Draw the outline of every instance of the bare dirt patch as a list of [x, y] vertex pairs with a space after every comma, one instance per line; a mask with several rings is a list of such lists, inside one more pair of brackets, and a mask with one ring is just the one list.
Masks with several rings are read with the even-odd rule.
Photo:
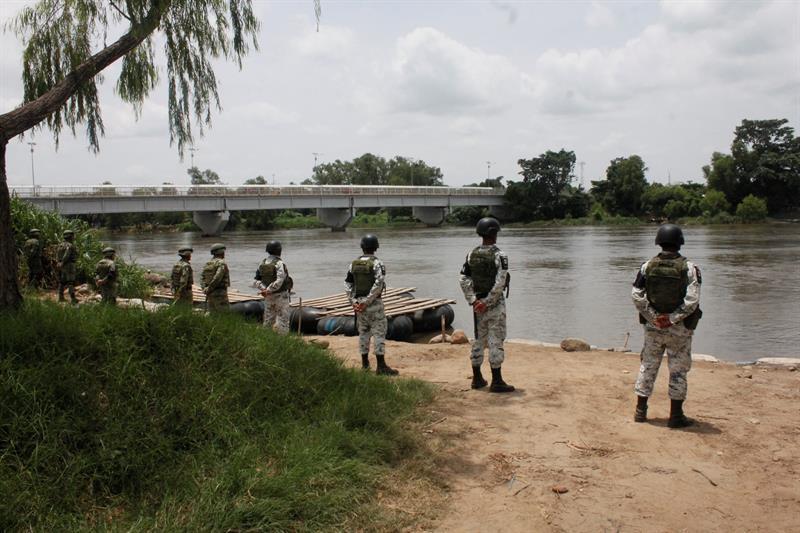
[[[421, 345], [389, 342], [386, 360], [403, 374], [436, 383], [440, 391], [431, 416], [419, 429], [438, 457], [434, 466], [441, 483], [427, 486], [414, 497], [430, 497], [438, 512], [427, 512], [424, 504], [407, 506], [409, 514], [419, 513], [419, 521], [403, 523], [398, 529], [454, 531], [800, 531], [800, 372], [778, 369], [744, 368], [726, 364], [696, 363], [689, 375], [689, 398], [684, 409], [698, 424], [684, 430], [669, 430], [666, 425], [669, 409], [666, 366], [662, 369], [649, 410], [650, 421], [641, 425], [633, 422], [634, 397], [633, 386], [638, 368], [638, 356], [611, 352], [577, 352], [508, 343], [504, 377], [519, 390], [504, 396], [470, 389], [469, 346]], [[333, 351], [353, 365], [360, 364], [356, 338], [328, 337]]]

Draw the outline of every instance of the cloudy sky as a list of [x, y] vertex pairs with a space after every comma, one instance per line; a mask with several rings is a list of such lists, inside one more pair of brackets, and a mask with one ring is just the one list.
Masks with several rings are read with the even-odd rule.
[[[212, 129], [196, 143], [195, 165], [215, 170], [231, 185], [260, 174], [283, 185], [309, 177], [317, 151], [321, 161], [345, 160], [370, 152], [389, 158], [401, 154], [441, 167], [448, 185], [460, 185], [486, 178], [489, 160], [492, 175], [516, 179], [519, 159], [566, 147], [584, 162], [584, 184], [603, 175], [610, 159], [637, 153], [647, 162], [649, 181], [703, 181], [701, 168], [715, 151], [728, 151], [735, 126], [743, 119], [787, 118], [800, 131], [800, 1], [707, 1], [530, 2], [490, 1], [324, 1], [320, 32], [316, 31], [312, 0], [273, 2], [253, 0], [262, 23], [260, 51], [247, 57], [242, 70], [222, 62], [217, 69], [223, 111], [215, 115]], [[60, 185], [188, 183], [189, 156], [183, 162], [169, 144], [165, 87], [160, 87], [147, 102], [140, 119], [113, 94], [117, 70], [112, 67], [100, 92], [106, 130], [99, 154], [90, 153], [82, 130], [76, 138], [64, 134], [58, 151], [48, 131], [36, 133], [35, 171], [37, 185]], [[13, 34], [0, 35], [0, 113], [21, 103], [21, 46]], [[28, 138], [9, 142], [7, 165], [10, 186], [32, 183]], [[27, 1], [0, 0], [0, 19], [7, 20]]]

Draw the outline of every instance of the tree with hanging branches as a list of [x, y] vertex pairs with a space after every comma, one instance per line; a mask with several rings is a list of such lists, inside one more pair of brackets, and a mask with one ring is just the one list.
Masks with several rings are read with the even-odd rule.
[[[0, 115], [0, 309], [17, 308], [22, 300], [17, 281], [17, 256], [12, 235], [5, 158], [7, 145], [10, 140], [28, 131], [47, 128], [54, 134], [56, 145], [65, 126], [74, 135], [80, 125], [84, 125], [90, 149], [97, 151], [104, 128], [98, 95], [103, 70], [121, 59], [121, 68], [114, 90], [122, 100], [130, 103], [138, 117], [144, 101], [159, 84], [163, 75], [167, 90], [170, 140], [181, 155], [210, 124], [212, 111], [221, 109], [217, 81], [212, 64], [214, 59], [222, 58], [236, 62], [241, 68], [243, 56], [258, 48], [257, 38], [259, 23], [252, 9], [252, 0], [40, 0], [32, 6], [23, 8], [4, 28], [14, 32], [25, 44], [22, 60], [24, 99], [20, 107]], [[157, 66], [157, 57], [163, 53], [166, 67], [162, 73]]]

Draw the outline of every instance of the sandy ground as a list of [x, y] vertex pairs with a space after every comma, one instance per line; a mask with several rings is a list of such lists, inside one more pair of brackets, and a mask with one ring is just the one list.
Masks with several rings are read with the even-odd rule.
[[[424, 518], [418, 527], [423, 530], [480, 532], [583, 531], [800, 531], [800, 371], [696, 362], [689, 376], [689, 399], [684, 406], [687, 414], [698, 422], [692, 429], [672, 430], [666, 427], [668, 412], [666, 361], [662, 367], [650, 406], [648, 423], [633, 423], [634, 386], [639, 355], [600, 351], [567, 353], [557, 349], [507, 343], [504, 376], [518, 391], [505, 395], [470, 390], [469, 346], [429, 345], [388, 342], [387, 361], [404, 374], [436, 383], [440, 390], [423, 431], [433, 449], [443, 451], [436, 467], [447, 489], [431, 501], [444, 502], [431, 519]], [[326, 337], [332, 350], [352, 364], [359, 364], [356, 338]], [[556, 495], [555, 485], [569, 490]]]

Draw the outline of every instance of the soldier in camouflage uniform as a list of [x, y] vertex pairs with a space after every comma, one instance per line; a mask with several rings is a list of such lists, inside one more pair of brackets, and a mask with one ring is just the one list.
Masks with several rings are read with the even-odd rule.
[[213, 257], [204, 267], [202, 274], [202, 287], [206, 296], [207, 310], [211, 312], [229, 311], [229, 305], [227, 289], [230, 285], [230, 280], [229, 269], [224, 259], [226, 247], [222, 243], [213, 244], [210, 250]]
[[473, 309], [475, 328], [475, 339], [471, 352], [471, 362], [473, 373], [471, 388], [478, 389], [487, 386], [487, 381], [482, 377], [481, 368], [484, 357], [484, 350], [488, 347], [492, 379], [490, 392], [501, 393], [512, 392], [516, 389], [503, 381], [501, 367], [504, 361], [504, 349], [503, 344], [506, 334], [506, 309], [504, 293], [509, 279], [507, 255], [496, 246], [497, 234], [500, 230], [500, 226], [496, 219], [488, 217], [480, 220], [476, 227], [476, 231], [482, 238], [482, 244], [474, 249], [468, 254], [461, 271], [460, 284], [466, 299]]
[[640, 356], [641, 364], [635, 387], [637, 402], [634, 419], [637, 423], [647, 420], [647, 403], [652, 391], [665, 350], [668, 356], [669, 378], [670, 416], [668, 422], [669, 428], [682, 428], [690, 425], [694, 422], [683, 414], [683, 403], [687, 394], [687, 374], [691, 367], [691, 347], [693, 332], [702, 314], [699, 308], [700, 291], [702, 279], [699, 268], [679, 254], [680, 247], [685, 243], [681, 229], [673, 224], [665, 224], [659, 227], [655, 241], [662, 248], [662, 252], [642, 265], [633, 284], [632, 298], [644, 328], [644, 345]]
[[385, 361], [385, 339], [387, 328], [387, 320], [385, 315], [383, 302], [381, 297], [385, 287], [385, 277], [386, 271], [383, 262], [374, 255], [380, 245], [376, 236], [367, 234], [361, 240], [362, 255], [350, 264], [345, 281], [346, 292], [354, 310], [357, 327], [359, 334], [359, 345], [362, 361], [362, 366], [365, 370], [369, 370], [369, 357], [370, 337], [374, 337], [374, 347], [377, 363], [376, 374], [389, 375], [398, 375], [398, 371], [389, 367]]
[[24, 245], [24, 252], [27, 260], [28, 272], [28, 286], [38, 288], [41, 284], [44, 272], [43, 261], [44, 248], [40, 238], [40, 230], [34, 228], [29, 231], [29, 236]]
[[65, 288], [67, 289], [71, 299], [71, 304], [77, 304], [78, 302], [75, 296], [75, 284], [77, 276], [77, 266], [78, 252], [74, 242], [74, 232], [71, 230], [64, 230], [63, 235], [64, 241], [58, 246], [56, 255], [59, 278], [58, 291], [58, 300], [61, 302], [65, 301], [63, 293]]
[[286, 266], [281, 258], [282, 246], [280, 242], [273, 240], [266, 245], [266, 251], [269, 255], [262, 262], [256, 271], [255, 278], [259, 290], [264, 299], [263, 325], [267, 328], [274, 328], [279, 333], [284, 334], [289, 332], [290, 293], [293, 283]]
[[101, 302], [107, 304], [116, 305], [117, 289], [117, 271], [115, 261], [115, 249], [107, 247], [102, 250], [104, 258], [97, 263], [95, 270], [95, 282], [101, 295]]
[[173, 296], [173, 304], [193, 306], [193, 295], [192, 291], [193, 281], [193, 272], [191, 264], [191, 258], [193, 249], [189, 247], [183, 247], [177, 251], [180, 259], [173, 267], [171, 275], [171, 288]]

